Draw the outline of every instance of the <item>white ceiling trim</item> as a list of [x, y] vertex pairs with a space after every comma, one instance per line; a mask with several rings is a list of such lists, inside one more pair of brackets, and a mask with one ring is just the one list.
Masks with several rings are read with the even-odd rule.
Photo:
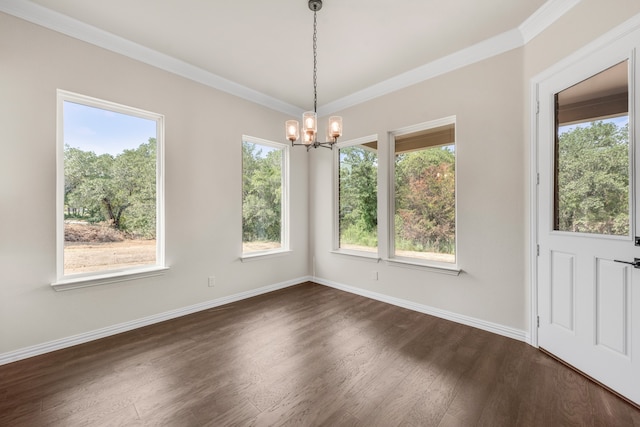
[[298, 107], [244, 86], [172, 57], [118, 36], [28, 1], [0, 0], [0, 10], [9, 14], [58, 32], [134, 59], [153, 66], [250, 101], [290, 115], [299, 115], [304, 111]]
[[435, 77], [523, 46], [551, 25], [582, 0], [549, 0], [516, 29], [511, 30], [454, 53], [421, 66], [342, 98], [319, 107], [317, 113], [321, 116], [329, 115], [341, 110], [393, 92], [430, 79]]
[[[301, 115], [303, 110], [298, 107], [229, 80], [177, 59], [64, 15], [28, 1], [0, 0], [0, 11], [134, 59], [153, 66], [269, 108], [290, 115]], [[522, 46], [531, 40], [582, 0], [549, 0], [519, 27], [414, 69], [317, 108], [319, 115], [323, 116], [401, 89]]]
[[582, 0], [550, 0], [544, 4], [518, 27], [523, 36], [524, 44], [528, 43], [534, 38], [581, 1]]
[[[583, 60], [595, 52], [600, 49], [604, 49], [613, 42], [628, 36], [634, 32], [640, 30], [640, 12], [600, 37], [594, 40], [587, 45], [574, 52], [535, 76], [531, 80], [532, 89], [541, 82], [555, 75], [579, 61]], [[533, 102], [535, 102], [535, 97], [532, 97]]]
[[514, 29], [429, 63], [381, 82], [342, 98], [319, 107], [317, 112], [321, 117], [335, 112], [367, 101], [433, 78], [522, 46], [523, 42], [522, 36], [518, 29]]

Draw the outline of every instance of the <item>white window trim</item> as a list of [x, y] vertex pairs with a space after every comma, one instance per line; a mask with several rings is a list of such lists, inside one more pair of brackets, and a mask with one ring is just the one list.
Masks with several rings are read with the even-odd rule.
[[[332, 253], [357, 257], [379, 260], [379, 227], [378, 230], [378, 246], [376, 252], [362, 251], [357, 250], [340, 248], [340, 237], [339, 208], [339, 174], [340, 168], [339, 149], [374, 142], [380, 143], [377, 134], [372, 135], [346, 141], [339, 142], [334, 146], [338, 149], [333, 151], [333, 220]], [[380, 163], [380, 156], [378, 156], [378, 166]]]
[[92, 274], [79, 277], [59, 280], [51, 284], [55, 291], [63, 291], [82, 288], [127, 281], [163, 275], [170, 268], [157, 266], [147, 267], [142, 266], [140, 267], [132, 267], [126, 270], [116, 271], [111, 271], [104, 273], [99, 272]]
[[247, 253], [242, 255], [240, 259], [242, 263], [250, 262], [272, 258], [280, 257], [282, 256], [286, 256], [292, 253], [292, 250], [274, 249], [275, 250], [263, 251], [258, 251]]
[[378, 263], [382, 260], [377, 253], [371, 252], [361, 251], [349, 249], [339, 249], [330, 251], [330, 253], [342, 256], [357, 258], [357, 259], [365, 261], [369, 261], [374, 263]]
[[[50, 285], [57, 291], [81, 288], [119, 282], [163, 274], [168, 268], [165, 264], [165, 246], [164, 231], [165, 227], [164, 176], [164, 115], [59, 89], [57, 89], [57, 130], [56, 137], [57, 141], [56, 176], [56, 259], [57, 279]], [[156, 263], [152, 265], [143, 265], [126, 268], [68, 275], [64, 275], [64, 101], [66, 101], [155, 121], [156, 123], [156, 249]]]
[[[290, 145], [283, 143], [271, 141], [264, 139], [246, 135], [242, 135], [242, 142], [248, 142], [271, 147], [282, 150], [281, 187], [282, 191], [281, 224], [281, 247], [272, 250], [248, 252], [246, 253], [242, 251], [243, 236], [241, 228], [241, 254], [239, 258], [243, 262], [254, 261], [256, 260], [291, 254], [290, 245], [290, 226], [289, 222], [290, 214], [290, 190], [289, 186], [290, 166]], [[242, 156], [241, 157], [241, 180], [243, 179], [244, 173], [244, 168]], [[241, 197], [241, 204], [244, 202]], [[241, 213], [243, 207], [241, 206]]]
[[436, 261], [430, 261], [420, 262], [420, 260], [416, 258], [400, 257], [394, 257], [392, 258], [383, 260], [389, 265], [395, 267], [401, 267], [434, 272], [456, 276], [460, 274], [462, 270], [453, 264], [445, 263], [440, 263]]
[[[388, 257], [383, 260], [393, 266], [400, 267], [415, 268], [455, 275], [459, 275], [461, 271], [458, 247], [458, 160], [459, 148], [457, 142], [458, 131], [456, 121], [456, 115], [446, 117], [394, 130], [389, 132], [389, 139], [390, 147], [388, 159], [388, 206]], [[418, 258], [395, 256], [395, 141], [396, 137], [433, 128], [444, 126], [451, 124], [456, 125], [455, 136], [456, 134], [455, 177], [455, 215], [456, 225], [455, 248], [455, 263], [447, 263], [420, 259]]]

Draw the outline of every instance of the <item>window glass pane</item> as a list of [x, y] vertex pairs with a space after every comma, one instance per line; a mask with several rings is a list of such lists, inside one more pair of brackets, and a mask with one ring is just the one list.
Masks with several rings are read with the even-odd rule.
[[63, 101], [64, 131], [64, 234], [63, 275], [114, 270], [137, 266], [156, 265], [156, 214], [157, 121], [151, 120], [69, 101]]
[[243, 238], [243, 253], [273, 250], [283, 248], [283, 229], [282, 225], [283, 209], [283, 170], [284, 148], [277, 148], [273, 146], [247, 141], [243, 141], [243, 226], [242, 230]]
[[377, 142], [363, 144], [340, 148], [339, 153], [339, 247], [344, 249], [359, 250], [371, 252], [377, 252], [377, 172], [378, 165], [377, 152]]
[[395, 256], [451, 263], [455, 263], [456, 232], [455, 227], [455, 158], [454, 125], [452, 124], [397, 137], [395, 141]]
[[630, 168], [627, 63], [623, 62], [557, 94], [556, 99], [556, 119], [557, 129], [555, 155], [555, 230], [573, 232], [626, 236], [630, 234], [629, 172]]

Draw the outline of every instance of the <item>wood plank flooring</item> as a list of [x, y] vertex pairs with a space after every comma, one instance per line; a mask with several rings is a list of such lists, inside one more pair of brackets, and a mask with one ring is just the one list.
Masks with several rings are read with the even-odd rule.
[[305, 284], [0, 367], [0, 426], [419, 426], [640, 426], [639, 410], [527, 344], [479, 330], [312, 283]]

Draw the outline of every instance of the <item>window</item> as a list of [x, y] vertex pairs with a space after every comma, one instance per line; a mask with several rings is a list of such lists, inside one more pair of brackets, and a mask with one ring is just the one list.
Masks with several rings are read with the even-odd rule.
[[289, 145], [244, 136], [242, 143], [243, 193], [242, 204], [242, 229], [243, 255], [257, 255], [288, 250], [288, 167]]
[[455, 148], [455, 116], [390, 133], [395, 153], [392, 166], [394, 207], [391, 227], [393, 231], [392, 248], [390, 252], [394, 258], [449, 268], [456, 264], [456, 257]]
[[162, 179], [163, 117], [157, 114], [64, 91], [58, 91], [58, 279], [54, 286], [62, 286], [69, 283], [108, 278], [164, 268], [163, 239], [163, 183]]
[[378, 169], [377, 138], [364, 138], [364, 139], [339, 144], [337, 152], [337, 226], [337, 248], [342, 249], [377, 253], [378, 247], [377, 228], [377, 177]]
[[630, 222], [630, 173], [628, 61], [624, 61], [556, 94], [556, 122], [554, 187], [554, 229], [558, 231], [619, 236], [629, 236], [631, 231]]

